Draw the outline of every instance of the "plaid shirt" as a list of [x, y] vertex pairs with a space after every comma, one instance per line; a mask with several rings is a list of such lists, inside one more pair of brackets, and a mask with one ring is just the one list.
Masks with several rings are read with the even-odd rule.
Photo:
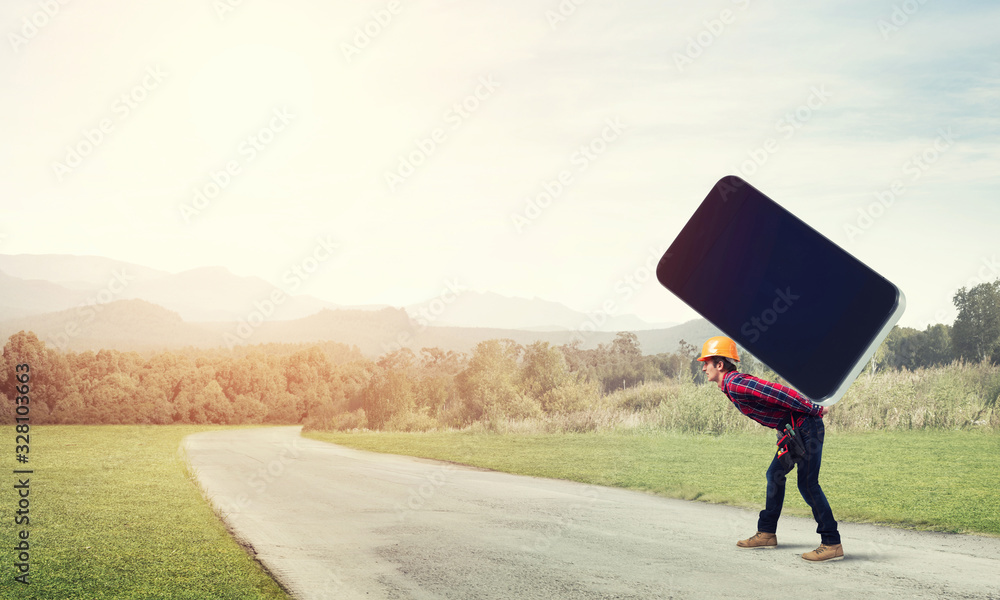
[[811, 416], [822, 416], [822, 407], [815, 404], [791, 388], [775, 383], [763, 380], [750, 375], [733, 371], [726, 374], [720, 388], [729, 398], [740, 412], [767, 427], [778, 429], [789, 421], [790, 413], [799, 413]]

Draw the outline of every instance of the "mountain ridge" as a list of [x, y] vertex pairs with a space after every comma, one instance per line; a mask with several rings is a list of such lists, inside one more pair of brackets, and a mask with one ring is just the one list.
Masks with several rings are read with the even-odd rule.
[[[523, 345], [541, 341], [556, 345], [579, 343], [585, 349], [612, 342], [617, 333], [580, 331], [545, 332], [492, 328], [474, 328], [420, 325], [401, 308], [384, 308], [380, 310], [324, 309], [313, 315], [289, 321], [269, 321], [264, 318], [208, 322], [187, 322], [176, 312], [141, 299], [127, 299], [0, 321], [0, 336], [4, 339], [20, 331], [32, 331], [47, 345], [63, 351], [95, 351], [108, 348], [123, 351], [152, 352], [186, 347], [234, 349], [238, 346], [273, 343], [316, 343], [330, 341], [356, 346], [367, 356], [379, 356], [405, 347], [417, 352], [426, 346], [469, 353], [479, 342], [490, 339], [507, 338]], [[703, 338], [717, 334], [717, 330], [701, 318], [668, 329], [635, 331], [644, 354], [676, 351], [680, 338], [698, 346]]]
[[[205, 266], [173, 273], [100, 256], [0, 254], [0, 320], [39, 315], [119, 300], [140, 299], [178, 313], [188, 323], [228, 321], [253, 318], [265, 306], [267, 321], [292, 321], [315, 314], [325, 309], [377, 310], [391, 307], [380, 305], [346, 306], [308, 295], [293, 295], [257, 276], [239, 276], [221, 266]], [[456, 294], [440, 296], [402, 308], [422, 326], [443, 326], [505, 329], [564, 333], [591, 326], [591, 316], [556, 302], [535, 297], [530, 299], [508, 296], [493, 292], [459, 290]], [[650, 324], [631, 314], [602, 317], [601, 331], [659, 329], [675, 323]]]

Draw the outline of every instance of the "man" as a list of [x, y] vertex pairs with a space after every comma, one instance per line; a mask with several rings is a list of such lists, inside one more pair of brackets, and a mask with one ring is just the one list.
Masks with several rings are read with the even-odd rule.
[[844, 555], [836, 522], [828, 502], [818, 482], [824, 436], [823, 416], [830, 409], [814, 404], [791, 388], [738, 372], [732, 361], [739, 361], [736, 345], [729, 337], [717, 336], [705, 341], [699, 361], [704, 363], [702, 369], [709, 381], [718, 384], [721, 390], [743, 414], [763, 425], [783, 432], [786, 424], [792, 423], [805, 447], [805, 456], [797, 457], [793, 465], [786, 466], [776, 453], [767, 472], [767, 492], [765, 508], [760, 512], [757, 533], [748, 539], [737, 542], [739, 549], [773, 548], [777, 546], [776, 530], [784, 499], [786, 475], [794, 465], [798, 465], [798, 489], [809, 506], [818, 525], [817, 530], [821, 537], [821, 544], [816, 550], [803, 554], [802, 558], [811, 562], [841, 560]]

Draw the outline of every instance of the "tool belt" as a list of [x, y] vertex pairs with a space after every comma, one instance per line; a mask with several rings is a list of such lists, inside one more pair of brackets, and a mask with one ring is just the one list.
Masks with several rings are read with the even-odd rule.
[[778, 438], [777, 442], [778, 450], [777, 458], [789, 471], [799, 460], [807, 459], [807, 453], [805, 445], [800, 434], [799, 429], [804, 421], [806, 416], [801, 416], [797, 422], [794, 415], [792, 415], [791, 422], [785, 425], [784, 430], [779, 430], [777, 434]]

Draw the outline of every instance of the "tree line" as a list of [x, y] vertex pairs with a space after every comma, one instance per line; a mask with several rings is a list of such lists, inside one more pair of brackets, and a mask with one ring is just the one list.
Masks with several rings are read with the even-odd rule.
[[[644, 356], [634, 333], [620, 331], [611, 343], [584, 350], [578, 342], [557, 347], [544, 341], [522, 345], [506, 338], [480, 342], [470, 354], [425, 347], [418, 352], [402, 348], [373, 360], [365, 357], [357, 347], [330, 342], [319, 344], [269, 344], [226, 350], [188, 349], [144, 355], [113, 350], [62, 353], [43, 344], [34, 333], [21, 331], [8, 339], [0, 359], [0, 416], [13, 423], [16, 393], [15, 364], [31, 365], [31, 422], [35, 424], [300, 424], [327, 429], [369, 428], [407, 431], [572, 413], [592, 407], [603, 396], [648, 382], [678, 379], [704, 381], [697, 358], [701, 346], [681, 341], [677, 352]], [[960, 290], [954, 298], [960, 313], [953, 326], [938, 324], [925, 329], [895, 328], [872, 360], [870, 369], [917, 369], [959, 361], [1000, 363], [1000, 281]], [[778, 377], [746, 353], [740, 370], [771, 379]]]
[[643, 357], [634, 333], [620, 333], [613, 344], [586, 351], [577, 345], [555, 347], [544, 341], [524, 346], [507, 339], [481, 342], [470, 355], [428, 347], [416, 353], [405, 347], [372, 360], [363, 356], [357, 347], [330, 342], [319, 344], [265, 344], [228, 351], [189, 348], [146, 355], [115, 350], [61, 352], [44, 344], [34, 333], [22, 331], [8, 338], [0, 358], [0, 414], [12, 423], [18, 386], [15, 365], [30, 365], [30, 415], [33, 424], [308, 424], [320, 427], [361, 427], [411, 430], [438, 424], [461, 427], [480, 420], [524, 417], [583, 409], [591, 398], [617, 386], [632, 386], [644, 380], [670, 378], [689, 365], [690, 358], [667, 355]]
[[930, 325], [923, 331], [906, 327], [895, 327], [877, 352], [869, 366], [874, 370], [881, 367], [912, 370], [920, 368], [949, 364], [956, 360], [976, 363], [987, 360], [1000, 365], [1000, 279], [991, 283], [982, 283], [968, 289], [964, 287], [958, 290], [952, 300], [959, 312], [953, 325], [941, 324]]

